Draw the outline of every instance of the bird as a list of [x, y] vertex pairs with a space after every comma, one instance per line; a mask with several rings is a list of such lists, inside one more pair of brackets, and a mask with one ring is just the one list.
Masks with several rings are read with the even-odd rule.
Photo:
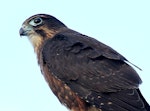
[[27, 36], [33, 47], [37, 57], [37, 61], [40, 67], [42, 73], [51, 90], [58, 99], [60, 103], [67, 107], [71, 111], [150, 111], [150, 107], [148, 103], [143, 96], [140, 91], [139, 86], [142, 82], [141, 78], [127, 59], [109, 46], [99, 41], [92, 37], [83, 34], [69, 28], [62, 22], [55, 17], [51, 15], [47, 14], [37, 14], [30, 17], [24, 21], [19, 31], [20, 36]]

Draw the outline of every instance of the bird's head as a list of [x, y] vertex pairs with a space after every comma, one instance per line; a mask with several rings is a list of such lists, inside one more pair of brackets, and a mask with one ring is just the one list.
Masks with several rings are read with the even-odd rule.
[[58, 32], [62, 29], [66, 28], [66, 26], [60, 21], [54, 17], [50, 15], [44, 14], [37, 14], [32, 16], [26, 20], [25, 21], [22, 25], [22, 27], [21, 27], [19, 32], [20, 34], [20, 36], [27, 36], [32, 44], [35, 50], [36, 51], [39, 46], [43, 43], [43, 41], [49, 38], [51, 38]]

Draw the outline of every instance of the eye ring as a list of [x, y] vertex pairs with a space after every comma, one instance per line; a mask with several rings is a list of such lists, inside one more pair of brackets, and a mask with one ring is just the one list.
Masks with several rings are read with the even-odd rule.
[[35, 26], [41, 25], [43, 22], [42, 18], [35, 18], [29, 22], [30, 25]]

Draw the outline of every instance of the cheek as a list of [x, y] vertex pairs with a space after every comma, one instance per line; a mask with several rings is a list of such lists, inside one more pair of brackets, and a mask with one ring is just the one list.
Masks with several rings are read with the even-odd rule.
[[54, 36], [57, 32], [57, 30], [49, 29], [48, 27], [44, 26], [39, 26], [41, 27], [34, 28], [35, 33], [42, 37], [43, 40], [47, 40], [45, 39], [50, 38], [54, 37]]
[[44, 38], [44, 37], [48, 36], [47, 35], [44, 30], [40, 29], [38, 29], [34, 31], [36, 32], [36, 33], [40, 35], [40, 36]]

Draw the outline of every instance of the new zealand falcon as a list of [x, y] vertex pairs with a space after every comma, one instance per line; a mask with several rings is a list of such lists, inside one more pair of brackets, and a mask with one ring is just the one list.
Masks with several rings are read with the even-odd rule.
[[70, 29], [64, 24], [53, 16], [45, 14], [37, 14], [27, 19], [23, 24], [20, 30], [20, 36], [27, 36], [34, 48], [35, 53], [37, 54], [38, 64], [40, 65], [41, 71], [54, 94], [58, 97], [59, 101], [72, 111], [150, 111], [150, 107], [146, 101], [143, 97], [138, 87], [141, 82], [142, 82], [136, 71], [128, 64], [128, 60], [110, 47], [98, 41], [97, 40]]

